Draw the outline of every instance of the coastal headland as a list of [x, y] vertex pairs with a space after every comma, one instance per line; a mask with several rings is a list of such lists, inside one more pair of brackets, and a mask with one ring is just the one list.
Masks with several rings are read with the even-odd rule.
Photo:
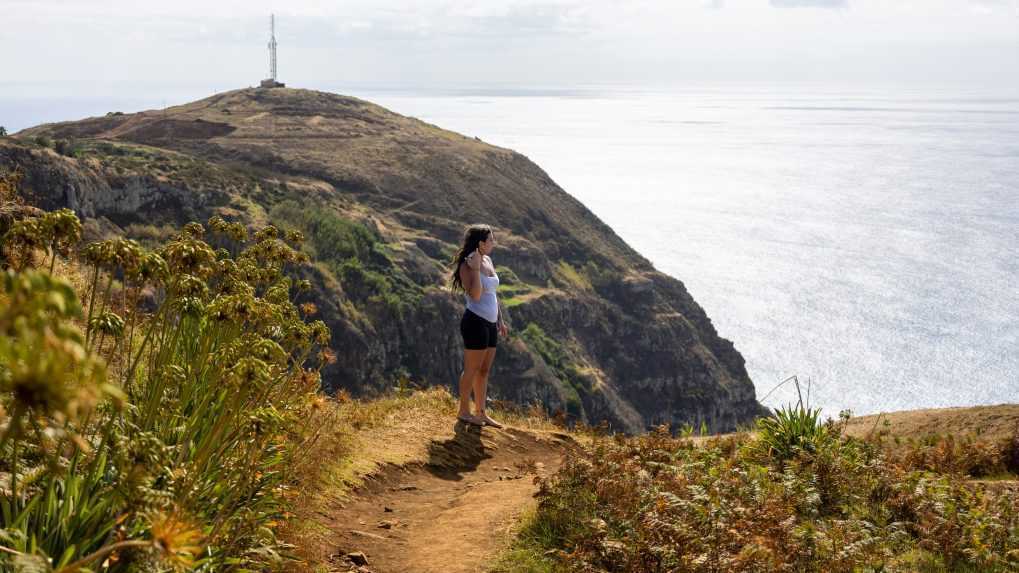
[[224, 92], [189, 104], [131, 114], [112, 111], [105, 116], [33, 127], [0, 141], [0, 166], [21, 169], [23, 190], [31, 203], [43, 209], [72, 208], [84, 221], [87, 239], [118, 235], [155, 243], [186, 222], [217, 216], [253, 227], [271, 223], [305, 232], [310, 262], [296, 270], [314, 286], [310, 299], [332, 331], [336, 362], [324, 370], [325, 389], [365, 396], [380, 394], [396, 384], [452, 387], [461, 370], [458, 324], [461, 302], [446, 291], [449, 260], [466, 224], [482, 220], [497, 227], [501, 248], [494, 254], [503, 282], [500, 292], [514, 334], [502, 343], [491, 379], [490, 397], [520, 404], [538, 403], [571, 419], [636, 434], [658, 423], [730, 431], [763, 413], [737, 348], [716, 333], [710, 319], [677, 278], [662, 274], [524, 155], [451, 132], [355, 98], [305, 89], [251, 89]]

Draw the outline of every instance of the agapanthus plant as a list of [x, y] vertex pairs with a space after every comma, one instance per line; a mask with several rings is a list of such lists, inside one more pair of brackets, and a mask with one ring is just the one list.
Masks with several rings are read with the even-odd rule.
[[289, 468], [309, 433], [307, 410], [316, 404], [320, 364], [307, 364], [328, 357], [329, 331], [322, 322], [307, 322], [293, 299], [299, 290], [287, 276], [287, 270], [307, 260], [293, 245], [302, 238], [269, 227], [258, 231], [249, 245], [243, 226], [216, 218], [209, 222], [212, 238], [231, 247], [217, 250], [206, 241], [206, 228], [192, 222], [159, 251], [148, 251], [132, 240], [116, 238], [91, 244], [80, 251], [86, 287], [82, 305], [70, 284], [34, 267], [37, 252], [50, 254], [50, 269], [57, 255], [70, 253], [81, 231], [75, 216], [66, 211], [19, 221], [1, 238], [12, 268], [6, 271], [0, 298], [0, 403], [6, 412], [0, 441], [0, 564], [54, 571], [125, 571], [149, 561], [176, 568], [206, 568], [279, 556], [270, 525], [285, 511]]

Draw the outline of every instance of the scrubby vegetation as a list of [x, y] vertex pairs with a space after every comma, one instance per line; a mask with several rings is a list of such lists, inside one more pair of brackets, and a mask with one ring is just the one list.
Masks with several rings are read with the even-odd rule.
[[[511, 308], [523, 304], [532, 296], [544, 290], [534, 285], [527, 283], [520, 279], [512, 269], [502, 266], [497, 266], [496, 271], [500, 279], [500, 283], [498, 287], [498, 294], [501, 302], [505, 308]], [[448, 258], [451, 259], [453, 255]]]
[[720, 572], [725, 571], [1010, 571], [1019, 566], [1019, 493], [1013, 488], [996, 488], [973, 482], [972, 477], [1005, 469], [1016, 454], [1016, 438], [973, 454], [957, 447], [951, 438], [903, 449], [874, 436], [867, 440], [843, 437], [844, 420], [819, 422], [817, 412], [799, 406], [784, 409], [779, 416], [761, 421], [756, 432], [714, 438], [701, 442], [685, 437], [674, 437], [664, 428], [637, 438], [603, 437], [582, 453], [571, 457], [557, 475], [542, 484], [538, 510], [528, 520], [501, 570], [508, 571]]
[[377, 231], [355, 221], [341, 217], [327, 209], [308, 209], [289, 199], [277, 205], [269, 212], [272, 219], [301, 230], [308, 238], [308, 246], [313, 258], [324, 263], [333, 274], [344, 286], [344, 291], [357, 303], [362, 305], [378, 303], [398, 314], [417, 304], [423, 293], [422, 288], [412, 281], [390, 258], [386, 245]]
[[553, 269], [553, 279], [564, 287], [572, 290], [585, 291], [591, 291], [593, 288], [591, 281], [587, 274], [579, 271], [573, 266], [566, 261], [560, 260]]
[[501, 302], [505, 308], [512, 308], [525, 303], [527, 299], [523, 297], [535, 292], [534, 286], [523, 283], [516, 283], [514, 284], [500, 284], [498, 288], [498, 294]]
[[536, 323], [529, 323], [521, 332], [513, 334], [524, 340], [528, 347], [537, 352], [542, 359], [555, 373], [558, 378], [565, 383], [568, 394], [566, 400], [566, 413], [572, 420], [580, 417], [584, 412], [582, 397], [589, 393], [592, 387], [592, 382], [590, 378], [582, 373], [561, 343], [546, 334], [542, 328]]
[[[329, 330], [320, 322], [310, 322], [294, 301], [306, 284], [292, 282], [286, 270], [305, 259], [294, 247], [303, 239], [298, 233], [284, 237], [272, 226], [249, 237], [244, 227], [213, 218], [206, 229], [192, 222], [158, 250], [148, 251], [132, 241], [117, 238], [88, 245], [72, 260], [81, 226], [71, 212], [61, 211], [15, 221], [0, 239], [2, 278], [0, 303], [0, 569], [20, 571], [126, 571], [180, 569], [260, 568], [279, 561], [283, 547], [275, 535], [294, 495], [289, 486], [307, 450], [319, 437], [312, 410], [320, 407], [318, 368], [328, 359]], [[11, 178], [4, 178], [4, 192], [10, 199]]]
[[82, 148], [78, 143], [70, 139], [57, 139], [54, 143], [54, 150], [59, 154], [70, 157], [78, 157], [82, 152]]

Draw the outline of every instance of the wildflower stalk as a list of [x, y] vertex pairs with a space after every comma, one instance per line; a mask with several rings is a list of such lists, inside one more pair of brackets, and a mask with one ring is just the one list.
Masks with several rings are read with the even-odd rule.
[[127, 540], [113, 543], [105, 546], [98, 550], [76, 561], [58, 569], [53, 573], [76, 573], [90, 563], [103, 559], [117, 551], [130, 548], [152, 547], [151, 541], [131, 540]]
[[124, 385], [129, 388], [132, 384], [136, 370], [143, 354], [154, 330], [163, 323], [162, 319], [165, 313], [166, 305], [165, 301], [160, 306], [148, 329], [146, 330], [146, 334], [138, 348], [137, 352], [131, 362], [130, 366], [127, 370], [127, 374], [124, 379]]
[[98, 286], [99, 267], [96, 263], [93, 267], [93, 275], [89, 290], [89, 299], [88, 310], [85, 325], [86, 325], [85, 342], [87, 346], [91, 336], [91, 326], [92, 322], [94, 305], [96, 296], [96, 290]]

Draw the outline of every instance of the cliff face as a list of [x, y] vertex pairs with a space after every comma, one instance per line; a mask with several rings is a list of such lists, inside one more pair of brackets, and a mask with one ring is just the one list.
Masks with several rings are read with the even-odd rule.
[[[257, 226], [270, 223], [305, 230], [313, 263], [298, 271], [315, 284], [314, 301], [333, 330], [333, 346], [339, 359], [324, 377], [329, 387], [367, 395], [392, 385], [399, 376], [420, 384], [456, 386], [462, 354], [458, 326], [463, 302], [443, 289], [449, 275], [445, 268], [466, 223], [481, 221], [495, 225], [500, 245], [493, 255], [504, 283], [500, 292], [514, 336], [501, 342], [490, 384], [490, 397], [525, 403], [537, 401], [591, 423], [606, 420], [619, 430], [641, 431], [649, 424], [706, 424], [714, 430], [727, 430], [761, 412], [739, 353], [715, 332], [710, 320], [677, 279], [663, 275], [523, 155], [455, 134], [354, 98], [295, 89], [232, 91], [163, 111], [113, 116], [35, 127], [0, 142], [0, 166], [19, 166], [30, 201], [43, 208], [71, 207], [88, 220], [85, 227], [95, 236], [119, 231], [144, 241], [161, 238], [175, 225], [217, 214]], [[60, 155], [38, 142], [67, 140], [71, 157]]]

